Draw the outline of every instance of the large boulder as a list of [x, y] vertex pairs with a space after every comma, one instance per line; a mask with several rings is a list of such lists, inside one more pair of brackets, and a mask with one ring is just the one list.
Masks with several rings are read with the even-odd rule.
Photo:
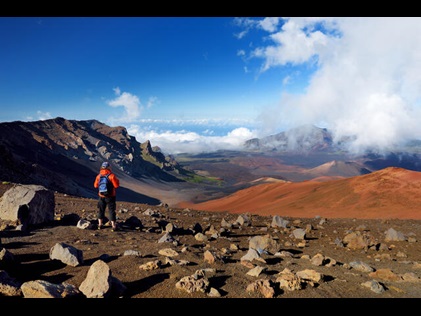
[[54, 193], [48, 190], [44, 187], [40, 185], [22, 185], [18, 184], [6, 191], [0, 199], [0, 219], [5, 220], [14, 221], [26, 228], [31, 225], [46, 223], [54, 220], [55, 200]]

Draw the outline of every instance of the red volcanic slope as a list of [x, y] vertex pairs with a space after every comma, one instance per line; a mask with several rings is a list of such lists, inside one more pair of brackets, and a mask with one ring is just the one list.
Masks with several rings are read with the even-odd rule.
[[195, 204], [185, 202], [179, 203], [178, 207], [186, 207], [197, 210], [216, 211], [227, 211], [231, 213], [246, 213], [264, 215], [274, 215], [309, 218], [319, 215], [326, 218], [350, 218], [383, 219], [393, 218], [402, 219], [421, 219], [421, 172], [412, 171], [400, 168], [390, 167], [369, 174], [343, 179], [322, 182], [318, 181], [288, 182], [265, 183], [241, 190], [223, 198]]

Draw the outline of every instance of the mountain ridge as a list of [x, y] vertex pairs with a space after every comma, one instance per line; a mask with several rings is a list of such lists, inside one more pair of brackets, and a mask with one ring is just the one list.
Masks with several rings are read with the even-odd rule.
[[[122, 126], [110, 127], [96, 120], [74, 121], [59, 117], [51, 120], [28, 122], [17, 121], [0, 124], [0, 169], [2, 180], [26, 184], [30, 183], [41, 184], [47, 188], [77, 196], [88, 197], [95, 197], [97, 193], [93, 187], [93, 181], [103, 161], [109, 161], [115, 173], [124, 178], [131, 177], [140, 184], [149, 181], [156, 181], [159, 188], [159, 182], [183, 182], [182, 174], [189, 174], [181, 168], [172, 157], [166, 156], [152, 148], [149, 141], [141, 143], [127, 133], [126, 129]], [[159, 199], [148, 197], [141, 192], [121, 188], [120, 193], [120, 198], [130, 200], [159, 203]], [[126, 182], [123, 178], [123, 188]]]

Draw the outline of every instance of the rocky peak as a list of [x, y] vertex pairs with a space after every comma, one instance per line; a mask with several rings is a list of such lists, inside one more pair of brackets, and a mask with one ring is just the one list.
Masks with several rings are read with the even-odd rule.
[[166, 156], [163, 154], [158, 146], [156, 146], [152, 148], [151, 144], [149, 140], [148, 140], [141, 144], [142, 151], [142, 155], [146, 161], [151, 161], [162, 169], [165, 170], [170, 171], [174, 171], [178, 172], [179, 166], [178, 164], [172, 156]]

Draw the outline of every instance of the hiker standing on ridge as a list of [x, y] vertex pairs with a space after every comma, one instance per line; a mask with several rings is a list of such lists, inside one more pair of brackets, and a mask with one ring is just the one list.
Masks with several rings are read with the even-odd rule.
[[[103, 225], [103, 221], [105, 217], [105, 211], [108, 205], [109, 219], [111, 223], [112, 227], [112, 231], [118, 230], [116, 219], [116, 190], [119, 186], [119, 180], [115, 174], [111, 170], [111, 165], [107, 162], [103, 162], [99, 173], [96, 177], [94, 183], [95, 188], [99, 189], [98, 194], [99, 198], [98, 203], [98, 229], [102, 229]], [[102, 191], [103, 187], [102, 183], [104, 180], [104, 191]], [[108, 192], [104, 192], [107, 190], [108, 188]]]

